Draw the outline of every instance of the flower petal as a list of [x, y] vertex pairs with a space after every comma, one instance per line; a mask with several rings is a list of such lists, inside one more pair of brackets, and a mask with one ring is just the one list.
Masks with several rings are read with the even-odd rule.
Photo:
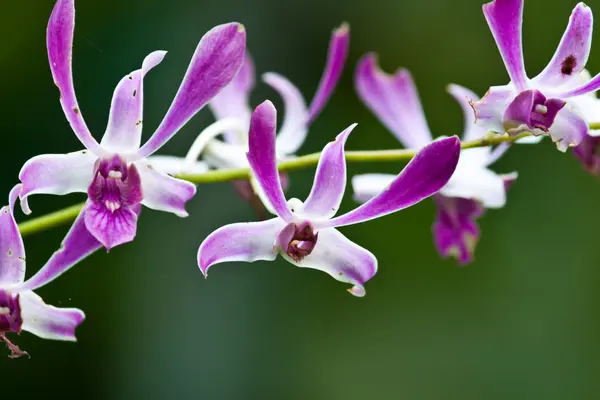
[[5, 206], [0, 209], [0, 286], [8, 286], [20, 284], [24, 281], [26, 267], [25, 262], [25, 251], [23, 241], [13, 214], [14, 206], [22, 186], [19, 184], [12, 189], [9, 195], [9, 205]]
[[322, 110], [332, 94], [343, 71], [344, 65], [348, 55], [349, 49], [349, 25], [344, 23], [333, 31], [329, 45], [326, 66], [317, 90], [311, 102], [309, 109], [309, 117], [308, 124], [315, 120]]
[[204, 35], [197, 47], [182, 83], [168, 111], [160, 125], [150, 139], [142, 147], [138, 153], [139, 160], [145, 158], [161, 147], [190, 119], [208, 102], [222, 90], [237, 74], [243, 63], [246, 43], [246, 33], [244, 27], [236, 22], [217, 26]]
[[227, 143], [217, 140], [212, 140], [206, 147], [205, 151], [203, 153], [203, 159], [211, 166], [218, 169], [237, 168], [248, 168], [249, 166], [245, 151], [246, 151], [246, 148], [239, 145]]
[[[246, 53], [241, 69], [232, 81], [218, 94], [210, 101], [209, 106], [216, 120], [228, 118], [236, 118], [241, 120], [247, 126], [249, 123], [252, 111], [249, 105], [249, 98], [251, 90], [254, 88], [255, 80], [255, 71], [253, 62], [249, 54]], [[234, 132], [226, 132], [225, 135], [227, 142], [237, 144], [242, 144], [238, 135]]]
[[60, 276], [81, 261], [103, 246], [88, 230], [85, 225], [84, 216], [84, 210], [82, 210], [62, 242], [60, 249], [55, 252], [42, 268], [24, 283], [21, 287], [22, 290], [34, 290], [45, 285]]
[[512, 102], [508, 106], [503, 117], [505, 130], [511, 135], [516, 135], [527, 129], [531, 130], [540, 129], [547, 132], [554, 122], [557, 114], [566, 104], [564, 100], [554, 98], [548, 99], [539, 91], [535, 90], [527, 90], [518, 94]]
[[522, 46], [523, 0], [495, 0], [482, 6], [483, 12], [497, 45], [511, 80], [519, 91], [524, 90], [527, 86], [527, 78], [525, 70]]
[[364, 203], [384, 191], [393, 181], [397, 176], [390, 174], [371, 173], [367, 174], [356, 175], [352, 177], [351, 182], [354, 193], [354, 198], [357, 202]]
[[192, 183], [172, 177], [148, 167], [143, 161], [139, 161], [136, 165], [140, 174], [142, 182], [143, 197], [142, 204], [147, 207], [156, 210], [170, 212], [181, 217], [186, 217], [188, 214], [185, 209], [185, 204], [196, 194], [196, 186]]
[[94, 173], [94, 165], [97, 158], [87, 150], [65, 154], [50, 154], [37, 156], [27, 161], [22, 168], [19, 174], [19, 178], [23, 185], [20, 195], [22, 202], [23, 209], [26, 213], [30, 212], [27, 205], [27, 197], [34, 194], [47, 194], [62, 195], [72, 193], [86, 192], [89, 185], [92, 181]]
[[598, 91], [600, 88], [600, 74], [598, 74], [588, 81], [582, 84], [575, 87], [570, 88], [566, 90], [555, 93], [552, 93], [552, 96], [559, 98], [568, 98], [573, 97], [580, 96], [594, 92]]
[[578, 75], [585, 67], [588, 60], [591, 47], [592, 38], [593, 18], [591, 9], [583, 3], [579, 3], [572, 12], [567, 28], [555, 53], [552, 59], [546, 68], [534, 79], [537, 84], [547, 86], [559, 86], [567, 82]]
[[558, 113], [552, 126], [549, 130], [550, 137], [560, 151], [565, 152], [569, 147], [573, 147], [579, 145], [587, 135], [589, 131], [589, 127], [588, 124], [574, 107], [573, 108], [568, 102], [566, 107], [565, 107]]
[[[461, 158], [453, 175], [447, 184], [440, 190], [440, 194], [446, 197], [452, 197], [479, 200], [487, 208], [500, 208], [504, 206], [506, 202], [506, 194], [504, 185], [504, 181], [501, 176], [486, 168], [480, 164], [465, 162], [464, 154], [461, 154]], [[467, 152], [463, 149], [463, 153]]]
[[436, 140], [419, 151], [411, 161], [384, 191], [361, 206], [343, 215], [327, 221], [327, 226], [339, 226], [355, 224], [383, 216], [413, 205], [440, 190], [448, 181], [454, 172], [459, 159], [460, 149], [460, 140], [454, 136], [449, 138]]
[[201, 244], [198, 251], [198, 264], [202, 272], [206, 277], [209, 268], [215, 264], [234, 261], [240, 261], [251, 262], [261, 260], [273, 261], [277, 255], [275, 244], [276, 239], [279, 233], [285, 226], [285, 222], [279, 218], [274, 218], [266, 221], [246, 223], [237, 223], [224, 226], [211, 233]]
[[111, 210], [102, 204], [88, 201], [88, 202], [83, 210], [85, 225], [88, 231], [105, 247], [107, 251], [114, 247], [134, 240], [136, 233], [138, 215], [130, 208], [125, 206], [115, 210]]
[[580, 144], [573, 149], [573, 154], [579, 159], [583, 166], [589, 173], [600, 177], [600, 137], [595, 137], [587, 135]]
[[72, 53], [75, 18], [74, 0], [58, 0], [53, 9], [47, 28], [47, 45], [50, 68], [54, 81], [60, 92], [60, 102], [65, 115], [77, 137], [85, 147], [96, 154], [100, 154], [100, 146], [91, 134], [84, 120], [77, 101], [75, 93], [72, 72]]
[[298, 150], [305, 141], [308, 131], [308, 111], [304, 100], [299, 90], [291, 82], [281, 75], [274, 73], [267, 73], [263, 75], [263, 81], [269, 85], [279, 93], [283, 100], [285, 112], [284, 119], [279, 133], [276, 139], [276, 148], [278, 156], [292, 155]]
[[399, 69], [394, 75], [385, 74], [377, 65], [377, 56], [373, 53], [369, 53], [360, 60], [355, 75], [355, 84], [358, 95], [365, 104], [400, 141], [408, 148], [420, 148], [433, 140], [411, 75], [406, 69]]
[[475, 115], [477, 125], [484, 129], [490, 130], [497, 133], [504, 133], [505, 131], [503, 120], [506, 110], [511, 101], [515, 98], [516, 94], [511, 84], [506, 86], [496, 86], [489, 89], [482, 99], [471, 102]]
[[147, 72], [148, 72], [162, 61], [166, 54], [166, 51], [155, 51], [147, 56], [143, 61], [142, 68], [131, 73], [123, 77], [115, 89], [112, 100], [108, 124], [106, 131], [101, 141], [101, 146], [105, 149], [117, 153], [134, 153], [139, 149], [141, 140], [143, 116], [143, 80]]
[[449, 94], [452, 95], [459, 104], [463, 111], [465, 124], [464, 128], [463, 141], [469, 141], [478, 139], [484, 137], [487, 132], [487, 130], [478, 125], [475, 124], [476, 120], [474, 110], [471, 104], [479, 100], [479, 96], [472, 91], [459, 85], [450, 84], [447, 89]]
[[43, 299], [31, 291], [25, 291], [20, 293], [19, 297], [22, 311], [23, 322], [22, 329], [45, 339], [71, 341], [76, 341], [75, 330], [86, 319], [83, 311], [73, 308], [57, 308], [44, 303]]
[[301, 267], [315, 269], [325, 272], [337, 280], [342, 282], [349, 283], [354, 286], [347, 291], [356, 296], [361, 297], [365, 295], [364, 284], [374, 276], [377, 271], [377, 260], [373, 254], [350, 240], [334, 228], [327, 228], [318, 232], [318, 239], [314, 248], [311, 253], [298, 262], [286, 256], [285, 258], [294, 265]]
[[461, 198], [447, 197], [440, 195], [433, 196], [437, 206], [437, 213], [436, 220], [433, 226], [433, 231], [434, 241], [439, 254], [443, 257], [453, 256], [460, 265], [472, 262], [473, 258], [473, 254], [480, 235], [479, 229], [476, 220], [483, 215], [484, 209], [477, 201]]
[[337, 136], [335, 140], [327, 144], [322, 151], [317, 168], [312, 189], [308, 197], [304, 203], [303, 211], [308, 214], [325, 218], [331, 218], [337, 213], [345, 191], [346, 181], [346, 163], [344, 153], [344, 146], [349, 135], [357, 124], [353, 124]]
[[208, 171], [209, 167], [205, 162], [199, 161], [196, 162], [191, 165], [186, 162], [185, 158], [181, 157], [165, 155], [153, 155], [143, 161], [143, 163], [150, 165], [153, 169], [171, 175], [177, 175], [185, 173], [190, 174], [201, 174]]
[[249, 135], [249, 150], [247, 154], [247, 158], [254, 174], [270, 205], [277, 214], [279, 216], [287, 222], [291, 220], [293, 216], [288, 206], [283, 192], [277, 167], [275, 143], [276, 143], [276, 110], [272, 103], [267, 100], [257, 107], [252, 116]]

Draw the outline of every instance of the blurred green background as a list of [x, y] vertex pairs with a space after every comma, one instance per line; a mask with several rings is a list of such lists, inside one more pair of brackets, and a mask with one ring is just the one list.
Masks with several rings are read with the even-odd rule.
[[[482, 236], [473, 265], [458, 269], [452, 260], [440, 260], [433, 247], [430, 231], [434, 215], [434, 204], [428, 200], [408, 210], [369, 223], [342, 229], [343, 233], [378, 255], [380, 270], [367, 285], [367, 297], [358, 300], [345, 291], [346, 287], [321, 272], [297, 269], [285, 262], [220, 265], [204, 280], [196, 264], [197, 245], [213, 230], [226, 223], [255, 219], [252, 209], [235, 195], [230, 183], [202, 186], [188, 208], [191, 216], [185, 219], [144, 209], [136, 242], [91, 257], [63, 277], [38, 292], [52, 305], [81, 307], [88, 317], [78, 331], [79, 344], [44, 341], [27, 333], [12, 338], [33, 357], [10, 361], [0, 347], [0, 381], [4, 398], [174, 399], [533, 399], [596, 399], [600, 390], [600, 244], [598, 240], [600, 187], [570, 154], [562, 155], [548, 141], [541, 145], [516, 147], [494, 166], [498, 172], [520, 171], [505, 209], [489, 212], [481, 221]], [[362, 105], [353, 91], [353, 67], [366, 51], [378, 51], [383, 68], [409, 67], [416, 79], [431, 128], [436, 135], [462, 133], [462, 114], [444, 87], [453, 81], [483, 94], [489, 85], [507, 83], [507, 75], [481, 12], [481, 0], [386, 1], [322, 1], [232, 0], [208, 1], [172, 0], [78, 1], [73, 69], [79, 102], [90, 128], [99, 139], [105, 127], [113, 88], [122, 76], [140, 66], [145, 54], [157, 49], [169, 50], [168, 58], [145, 80], [145, 138], [157, 126], [173, 98], [199, 38], [214, 25], [235, 20], [247, 26], [249, 47], [259, 72], [276, 71], [290, 78], [310, 101], [321, 74], [331, 30], [345, 20], [351, 25], [351, 52], [343, 78], [328, 107], [313, 126], [301, 153], [317, 151], [351, 122], [360, 122], [347, 144], [350, 150], [398, 147], [393, 137]], [[0, 53], [2, 128], [1, 194], [9, 192], [24, 161], [38, 153], [77, 151], [81, 147], [63, 116], [47, 64], [44, 30], [53, 5], [51, 0], [22, 0], [3, 3]], [[574, 1], [526, 0], [524, 43], [529, 74], [539, 72], [550, 58], [567, 23]], [[58, 246], [68, 227], [63, 227], [26, 237], [29, 276], [38, 269]], [[208, 110], [203, 110], [160, 152], [183, 155], [199, 131], [213, 120]], [[83, 199], [79, 194], [65, 197], [40, 196], [31, 200], [37, 216]], [[313, 170], [293, 172], [289, 195], [302, 198], [309, 192]], [[349, 174], [377, 171], [398, 172], [402, 165], [350, 165]], [[267, 97], [281, 104], [276, 94], [261, 83], [252, 96], [255, 105]], [[588, 68], [600, 72], [600, 45], [594, 46]], [[349, 189], [341, 211], [355, 207]], [[599, 0], [590, 0], [589, 5], [600, 9]]]

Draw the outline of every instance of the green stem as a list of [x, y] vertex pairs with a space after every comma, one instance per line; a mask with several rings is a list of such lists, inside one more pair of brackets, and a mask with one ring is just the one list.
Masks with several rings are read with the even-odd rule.
[[[79, 204], [35, 218], [19, 224], [20, 233], [25, 236], [71, 222], [76, 218], [84, 204]], [[346, 162], [409, 162], [414, 156], [417, 150], [400, 149], [398, 150], [361, 151], [349, 151], [345, 153]], [[248, 179], [250, 171], [248, 167], [239, 169], [229, 169], [213, 170], [200, 174], [181, 174], [176, 177], [197, 184], [203, 184]], [[461, 143], [461, 148], [465, 149], [490, 146], [508, 142], [513, 142], [520, 138], [529, 136], [531, 134], [523, 134], [515, 138], [504, 135], [491, 134], [483, 138]], [[281, 162], [278, 166], [280, 171], [290, 171], [315, 166], [318, 162], [321, 153], [317, 152]], [[591, 129], [600, 129], [600, 123], [591, 125]]]

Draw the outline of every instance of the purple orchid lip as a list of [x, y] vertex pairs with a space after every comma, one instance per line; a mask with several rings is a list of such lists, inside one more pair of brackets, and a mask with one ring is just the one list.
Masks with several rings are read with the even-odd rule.
[[23, 322], [20, 303], [18, 294], [14, 295], [4, 290], [0, 289], [0, 333], [12, 332], [16, 333], [20, 333]]
[[520, 126], [525, 125], [530, 129], [540, 129], [547, 132], [553, 124], [560, 110], [566, 105], [565, 101], [558, 99], [548, 99], [538, 90], [526, 90], [517, 95], [514, 100], [510, 103], [504, 115], [505, 125], [506, 129], [509, 133]]
[[[290, 258], [297, 262], [301, 262], [305, 258], [310, 255], [317, 244], [318, 234], [308, 221], [302, 224], [291, 224], [293, 227], [293, 233], [288, 241], [287, 246], [282, 248]], [[286, 232], [285, 228], [282, 232]]]

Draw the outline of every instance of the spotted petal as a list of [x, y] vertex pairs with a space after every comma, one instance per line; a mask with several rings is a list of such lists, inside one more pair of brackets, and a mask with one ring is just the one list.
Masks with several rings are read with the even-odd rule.
[[263, 191], [269, 205], [280, 217], [286, 221], [290, 221], [293, 216], [286, 202], [277, 168], [275, 144], [276, 128], [276, 110], [272, 103], [267, 100], [257, 107], [252, 116], [249, 135], [249, 149], [247, 157], [257, 182]]
[[522, 45], [523, 0], [494, 0], [483, 6], [483, 12], [494, 37], [511, 80], [519, 91], [524, 90], [527, 86], [527, 78], [525, 70]]
[[147, 56], [143, 61], [142, 68], [124, 76], [115, 89], [112, 100], [108, 124], [106, 131], [101, 142], [101, 146], [105, 149], [117, 153], [127, 154], [128, 153], [134, 153], [139, 149], [141, 140], [143, 119], [143, 80], [147, 72], [148, 72], [162, 61], [167, 52], [164, 51], [155, 51]]
[[75, 21], [75, 13], [74, 0], [58, 0], [53, 9], [47, 28], [47, 45], [50, 68], [54, 81], [60, 92], [60, 102], [65, 115], [77, 137], [85, 147], [96, 154], [100, 153], [99, 145], [90, 132], [84, 120], [76, 98], [72, 73], [72, 52]]
[[19, 292], [23, 321], [22, 329], [45, 339], [72, 341], [76, 341], [75, 332], [76, 328], [84, 321], [85, 315], [81, 310], [73, 308], [58, 308], [45, 304], [41, 297], [30, 291]]
[[288, 257], [285, 258], [298, 267], [310, 268], [320, 270], [328, 274], [339, 281], [349, 283], [353, 285], [348, 291], [356, 296], [361, 297], [365, 295], [364, 284], [376, 274], [377, 270], [377, 260], [373, 254], [367, 250], [359, 246], [347, 238], [334, 228], [327, 228], [318, 232], [318, 239], [315, 247], [312, 253], [297, 262]]
[[186, 217], [188, 214], [185, 209], [185, 204], [196, 194], [196, 186], [189, 182], [175, 178], [158, 171], [152, 169], [138, 161], [137, 166], [141, 177], [143, 193], [143, 197], [142, 204], [149, 208], [161, 211], [171, 212], [181, 217]]
[[244, 27], [237, 23], [231, 23], [218, 26], [212, 29], [201, 39], [175, 98], [159, 127], [148, 141], [143, 145], [138, 154], [139, 159], [146, 158], [161, 147], [207, 103], [223, 89], [237, 74], [243, 63], [246, 44], [246, 33]]
[[30, 213], [27, 202], [27, 197], [34, 194], [50, 194], [61, 195], [78, 192], [86, 192], [88, 187], [92, 180], [94, 172], [94, 165], [96, 161], [96, 157], [88, 151], [82, 151], [66, 154], [50, 154], [37, 156], [27, 161], [19, 173], [19, 178], [23, 185], [20, 195], [24, 211]]
[[25, 274], [25, 251], [23, 241], [13, 214], [14, 204], [17, 200], [21, 185], [16, 185], [11, 191], [9, 195], [9, 205], [5, 206], [0, 209], [0, 286], [5, 286], [21, 284], [24, 280]]
[[240, 261], [251, 262], [261, 260], [273, 261], [278, 254], [275, 245], [278, 234], [285, 227], [285, 222], [279, 218], [274, 218], [266, 221], [247, 223], [237, 223], [224, 226], [211, 233], [202, 243], [198, 251], [198, 264], [202, 272], [206, 276], [209, 268], [216, 264], [225, 262]]
[[331, 218], [337, 213], [345, 191], [346, 181], [346, 165], [344, 153], [344, 149], [345, 143], [349, 135], [356, 126], [354, 123], [336, 137], [335, 141], [328, 143], [322, 151], [317, 168], [312, 189], [308, 197], [304, 203], [303, 211], [310, 215], [314, 215], [324, 218]]
[[541, 74], [535, 78], [536, 83], [545, 86], [556, 87], [566, 83], [578, 75], [585, 67], [590, 53], [592, 38], [593, 18], [591, 9], [583, 3], [579, 3], [574, 9], [570, 18], [569, 23], [560, 43], [551, 61]]
[[333, 31], [328, 50], [327, 60], [325, 69], [320, 81], [318, 88], [311, 102], [309, 109], [309, 123], [315, 120], [322, 110], [333, 92], [342, 73], [349, 50], [349, 25], [344, 22], [341, 26]]
[[126, 206], [115, 210], [111, 210], [103, 204], [88, 201], [82, 213], [84, 214], [85, 225], [89, 232], [108, 250], [117, 246], [134, 240], [136, 233], [138, 216], [131, 208]]
[[459, 159], [460, 149], [460, 140], [454, 136], [449, 138], [436, 140], [419, 151], [411, 161], [396, 178], [383, 192], [357, 208], [343, 215], [328, 221], [327, 226], [339, 226], [355, 224], [383, 216], [413, 205], [437, 192], [447, 183], [454, 172]]

